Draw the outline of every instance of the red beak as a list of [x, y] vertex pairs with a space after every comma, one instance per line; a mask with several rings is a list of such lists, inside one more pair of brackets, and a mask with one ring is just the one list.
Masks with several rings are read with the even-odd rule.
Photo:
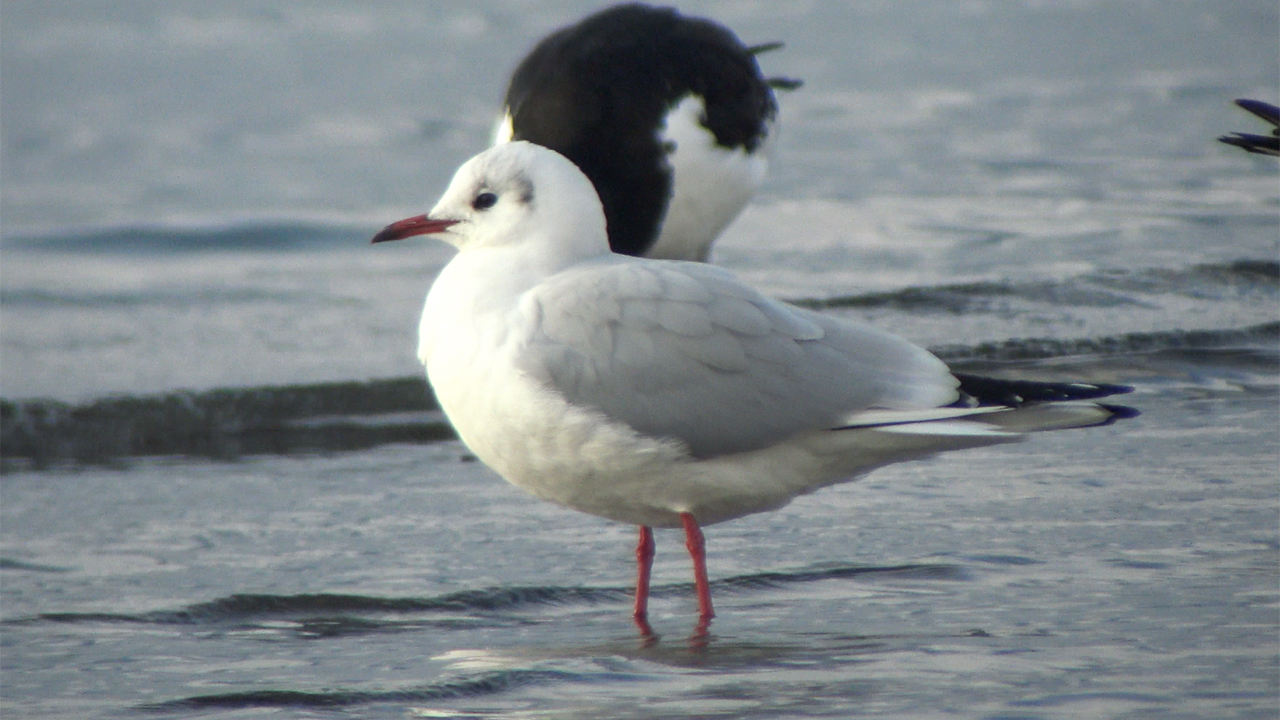
[[385, 227], [372, 238], [371, 242], [376, 243], [397, 240], [419, 235], [427, 235], [441, 232], [458, 223], [458, 220], [436, 219], [430, 218], [426, 215], [420, 215], [395, 222]]

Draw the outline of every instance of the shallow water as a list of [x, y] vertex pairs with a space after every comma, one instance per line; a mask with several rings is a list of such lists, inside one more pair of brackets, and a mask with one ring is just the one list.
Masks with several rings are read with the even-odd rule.
[[6, 3], [0, 54], [5, 68], [0, 289], [0, 711], [16, 717], [692, 717], [1275, 718], [1280, 689], [1279, 583], [1280, 181], [1276, 162], [1215, 143], [1217, 134], [1262, 130], [1230, 100], [1280, 98], [1280, 21], [1274, 3], [685, 3], [685, 11], [720, 18], [750, 43], [783, 40], [788, 47], [761, 57], [766, 72], [803, 78], [806, 86], [781, 97], [783, 125], [768, 186], [717, 247], [714, 259], [769, 293], [880, 325], [928, 346], [965, 372], [1134, 384], [1137, 419], [903, 465], [706, 532], [717, 615], [707, 638], [692, 638], [696, 611], [681, 537], [660, 531], [652, 613], [658, 641], [644, 643], [628, 619], [634, 530], [537, 502], [505, 484], [451, 440], [414, 360], [416, 318], [429, 280], [450, 254], [434, 244], [368, 248], [367, 239], [383, 223], [424, 210], [460, 161], [484, 146], [506, 73], [535, 38], [597, 5], [587, 2], [322, 4], [267, 9], [251, 3]]
[[718, 616], [707, 639], [691, 640], [696, 608], [679, 533], [660, 532], [652, 616], [658, 642], [644, 643], [628, 621], [632, 530], [537, 502], [499, 481], [452, 442], [422, 446], [391, 445], [359, 453], [249, 459], [232, 463], [162, 460], [136, 462], [130, 469], [10, 474], [3, 480], [5, 692], [10, 710], [27, 717], [90, 717], [102, 713], [256, 718], [275, 708], [287, 716], [420, 717], [938, 717], [1273, 717], [1276, 692], [1275, 394], [1182, 387], [1135, 397], [1145, 414], [1121, 426], [1038, 437], [1024, 445], [976, 451], [881, 470], [866, 480], [798, 500], [783, 511], [715, 526], [706, 532]]

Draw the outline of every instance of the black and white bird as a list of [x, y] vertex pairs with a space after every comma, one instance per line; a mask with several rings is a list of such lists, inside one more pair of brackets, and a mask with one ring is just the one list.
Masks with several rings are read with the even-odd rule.
[[627, 3], [598, 12], [541, 40], [516, 68], [506, 93], [504, 116], [495, 135], [495, 141], [525, 140], [550, 148], [570, 159], [592, 182], [603, 204], [611, 248], [621, 254], [706, 261], [712, 242], [749, 201], [765, 177], [778, 114], [773, 88], [795, 88], [799, 81], [763, 77], [755, 56], [778, 45], [745, 46], [729, 29], [710, 20], [680, 15], [675, 9]]
[[1274, 156], [1280, 156], [1280, 107], [1261, 101], [1248, 99], [1236, 99], [1235, 104], [1268, 123], [1273, 127], [1271, 136], [1234, 132], [1228, 136], [1222, 136], [1217, 139], [1221, 142], [1232, 145], [1253, 153]]
[[[570, 159], [590, 179], [604, 208], [610, 247], [616, 253], [664, 259], [707, 261], [712, 242], [746, 205], [764, 178], [769, 162], [769, 146], [776, 130], [778, 109], [773, 89], [798, 89], [800, 80], [763, 76], [755, 59], [759, 53], [782, 47], [781, 42], [745, 46], [731, 30], [709, 19], [683, 16], [674, 9], [631, 3], [608, 8], [545, 36], [516, 67], [506, 92], [505, 109], [494, 142], [524, 140], [549, 148]], [[1115, 394], [1121, 386], [1072, 383], [1012, 382], [959, 374], [963, 403], [974, 405], [1089, 399]]]
[[[702, 263], [632, 257], [610, 252], [604, 210], [592, 182], [570, 161], [545, 147], [517, 140], [495, 146], [463, 164], [431, 212], [391, 224], [373, 238], [374, 243], [431, 234], [459, 249], [433, 283], [421, 317], [419, 355], [440, 405], [469, 449], [507, 480], [541, 498], [597, 516], [641, 526], [634, 617], [643, 634], [652, 635], [646, 619], [654, 527], [683, 527], [693, 560], [700, 615], [699, 635], [713, 616], [701, 527], [781, 507], [797, 496], [858, 477], [878, 467], [947, 451], [1018, 441], [1028, 432], [1100, 425], [1135, 414], [1131, 409], [1075, 399], [1127, 391], [1122, 386], [1013, 384], [977, 379], [980, 390], [1010, 396], [1007, 402], [966, 402], [960, 379], [928, 351], [879, 329], [768, 299], [721, 269]], [[1026, 394], [1054, 394], [1067, 402], [1027, 401]]]

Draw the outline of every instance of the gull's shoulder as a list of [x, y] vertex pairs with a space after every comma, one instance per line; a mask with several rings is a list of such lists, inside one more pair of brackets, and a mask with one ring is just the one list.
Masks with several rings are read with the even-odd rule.
[[554, 332], [565, 330], [564, 323], [586, 326], [608, 323], [624, 330], [657, 327], [689, 337], [706, 337], [725, 330], [746, 338], [777, 334], [792, 340], [818, 340], [826, 333], [812, 313], [768, 297], [736, 278], [731, 272], [702, 263], [668, 260], [648, 260], [613, 254], [577, 265], [550, 276], [525, 295], [524, 303], [540, 311], [544, 327]]

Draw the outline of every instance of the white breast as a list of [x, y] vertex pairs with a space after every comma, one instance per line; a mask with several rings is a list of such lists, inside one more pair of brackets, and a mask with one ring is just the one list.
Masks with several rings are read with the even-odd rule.
[[669, 147], [668, 160], [673, 173], [672, 194], [658, 239], [645, 256], [649, 257], [705, 261], [715, 239], [746, 205], [764, 180], [768, 167], [768, 146], [772, 132], [752, 153], [742, 148], [730, 149], [716, 144], [714, 135], [700, 122], [705, 110], [702, 98], [691, 94], [679, 102], [668, 115], [666, 126], [659, 131], [659, 139]]
[[[646, 487], [651, 478], [670, 474], [670, 468], [685, 461], [686, 453], [675, 443], [645, 437], [589, 408], [570, 405], [556, 392], [530, 379], [516, 364], [523, 340], [513, 329], [531, 325], [511, 318], [520, 312], [518, 272], [507, 273], [495, 266], [474, 267], [465, 253], [446, 266], [428, 294], [420, 327], [419, 354], [439, 403], [466, 445], [483, 461], [509, 481], [536, 496], [591, 514], [631, 523], [676, 527], [683, 500], [670, 493], [656, 495]], [[491, 280], [486, 284], [468, 280], [473, 272]]]

